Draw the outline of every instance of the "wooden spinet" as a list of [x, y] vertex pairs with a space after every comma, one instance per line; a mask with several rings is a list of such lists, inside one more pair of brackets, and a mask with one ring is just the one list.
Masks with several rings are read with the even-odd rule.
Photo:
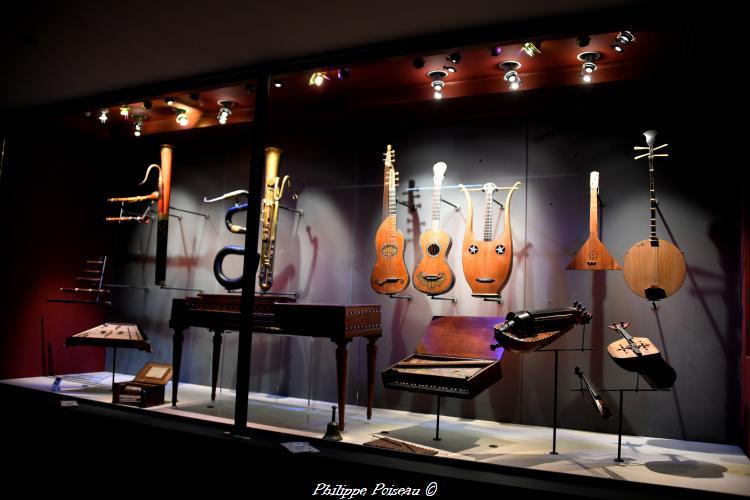
[[[339, 428], [343, 431], [345, 426], [345, 412], [348, 359], [348, 343], [358, 336], [368, 339], [367, 351], [368, 371], [367, 417], [371, 419], [374, 396], [375, 366], [377, 349], [376, 342], [382, 335], [380, 305], [298, 304], [292, 298], [260, 296], [255, 297], [253, 332], [258, 333], [328, 338], [336, 344], [336, 358], [338, 394]], [[169, 326], [174, 330], [173, 343], [173, 368], [172, 405], [176, 406], [180, 373], [184, 332], [189, 327], [203, 327], [214, 333], [212, 359], [212, 386], [211, 399], [215, 400], [222, 336], [225, 331], [238, 331], [240, 326], [240, 295], [213, 295], [203, 294], [196, 297], [173, 299], [172, 310]]]
[[383, 382], [386, 388], [444, 396], [471, 399], [502, 378], [500, 362], [504, 351], [500, 348], [494, 351], [489, 348], [494, 340], [494, 326], [499, 320], [494, 317], [443, 316], [435, 316], [431, 321], [418, 345], [414, 354], [382, 371]]

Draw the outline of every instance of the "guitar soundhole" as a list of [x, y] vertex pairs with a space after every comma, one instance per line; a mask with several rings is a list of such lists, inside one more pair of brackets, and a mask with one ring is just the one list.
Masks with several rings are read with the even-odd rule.
[[427, 253], [431, 256], [435, 256], [439, 254], [440, 252], [440, 247], [438, 244], [432, 243], [434, 244], [430, 244], [427, 248]]
[[398, 248], [396, 245], [390, 244], [389, 245], [385, 245], [381, 248], [381, 252], [383, 256], [388, 257], [393, 257], [397, 255], [398, 253]]

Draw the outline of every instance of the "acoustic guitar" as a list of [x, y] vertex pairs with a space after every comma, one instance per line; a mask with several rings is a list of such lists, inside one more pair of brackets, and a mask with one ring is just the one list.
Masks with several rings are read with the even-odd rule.
[[422, 233], [419, 240], [422, 257], [413, 274], [413, 286], [422, 293], [433, 296], [444, 294], [452, 289], [455, 283], [455, 276], [446, 260], [452, 245], [451, 237], [444, 230], [440, 229], [441, 195], [441, 186], [447, 166], [445, 162], [438, 162], [433, 166], [434, 180], [432, 218], [432, 228]]
[[652, 388], [659, 390], [671, 388], [676, 380], [676, 372], [662, 357], [660, 352], [648, 338], [642, 337], [632, 337], [626, 330], [631, 324], [624, 322], [610, 324], [608, 328], [617, 331], [623, 338], [608, 345], [607, 352], [616, 364], [627, 371], [639, 373]]
[[649, 163], [650, 187], [650, 238], [636, 243], [626, 252], [624, 262], [624, 278], [629, 288], [638, 295], [650, 301], [655, 302], [670, 296], [679, 290], [684, 283], [686, 272], [686, 265], [683, 253], [672, 243], [658, 238], [656, 232], [656, 213], [657, 203], [654, 179], [654, 157], [667, 157], [667, 153], [655, 154], [654, 152], [667, 146], [667, 143], [654, 148], [656, 131], [650, 130], [644, 133], [646, 138], [647, 146], [636, 146], [634, 150], [648, 150], [648, 152], [635, 157], [636, 160], [647, 156]]
[[464, 186], [460, 186], [466, 195], [468, 208], [467, 225], [463, 240], [462, 261], [464, 275], [475, 297], [498, 297], [509, 279], [512, 269], [513, 252], [512, 243], [512, 234], [510, 222], [510, 203], [512, 195], [522, 183], [516, 182], [509, 190], [505, 200], [504, 223], [503, 231], [500, 237], [492, 240], [493, 226], [492, 216], [493, 192], [500, 189], [492, 182], [484, 184], [482, 190], [485, 194], [484, 227], [483, 236], [481, 240], [475, 237], [473, 230], [473, 211], [470, 194]]
[[573, 258], [567, 268], [569, 270], [621, 270], [622, 268], [599, 239], [598, 214], [599, 173], [593, 170], [590, 174], [590, 206], [589, 237]]
[[391, 295], [397, 293], [405, 289], [409, 284], [409, 276], [404, 259], [405, 238], [402, 232], [397, 228], [396, 213], [396, 188], [398, 181], [398, 173], [394, 170], [395, 152], [389, 144], [386, 151], [384, 162], [384, 184], [383, 207], [385, 219], [378, 228], [375, 239], [375, 245], [377, 254], [371, 277], [371, 286], [376, 293]]

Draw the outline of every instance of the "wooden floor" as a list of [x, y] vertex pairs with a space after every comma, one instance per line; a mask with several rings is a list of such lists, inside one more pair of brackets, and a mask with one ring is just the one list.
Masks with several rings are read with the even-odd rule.
[[[345, 443], [362, 444], [383, 435], [437, 450], [439, 455], [454, 459], [596, 477], [750, 496], [750, 461], [737, 446], [636, 436], [622, 436], [622, 464], [614, 461], [617, 454], [617, 435], [558, 429], [557, 455], [551, 455], [552, 430], [548, 428], [443, 416], [440, 420], [440, 441], [435, 441], [435, 416], [430, 415], [375, 408], [372, 421], [366, 420], [364, 407], [348, 406]], [[331, 417], [331, 403], [251, 393], [249, 398], [248, 427], [277, 431], [315, 438], [322, 436]], [[215, 402], [210, 401], [210, 387], [180, 383], [180, 401], [175, 409], [168, 404], [142, 411], [186, 416], [217, 422], [232, 423], [234, 412], [234, 391], [224, 389], [219, 391]], [[82, 374], [78, 380], [63, 380], [60, 393], [66, 396], [106, 403], [111, 401], [111, 394], [106, 386], [111, 382], [111, 373]], [[36, 377], [1, 381], [7, 384], [51, 393], [52, 378]], [[116, 380], [130, 380], [131, 375], [117, 375]]]

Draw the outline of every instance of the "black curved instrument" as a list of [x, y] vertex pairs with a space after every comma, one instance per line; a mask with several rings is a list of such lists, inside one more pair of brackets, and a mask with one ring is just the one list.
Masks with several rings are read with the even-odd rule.
[[612, 415], [607, 402], [601, 395], [593, 384], [578, 367], [575, 367], [574, 373], [579, 377], [581, 385], [581, 393], [584, 398], [590, 397], [590, 401], [595, 409], [602, 419], [608, 419], [612, 417]]
[[[235, 255], [244, 256], [245, 252], [245, 247], [236, 245], [228, 245], [219, 250], [214, 260], [213, 269], [216, 280], [227, 290], [234, 290], [242, 287], [243, 275], [235, 278], [231, 278], [225, 275], [223, 271], [223, 264], [224, 260], [227, 255]], [[225, 223], [228, 230], [233, 233], [238, 234], [245, 234], [247, 228], [233, 223], [233, 217], [236, 213], [247, 210], [248, 206], [247, 202], [242, 203], [238, 200], [240, 196], [248, 197], [248, 191], [244, 190], [237, 190], [212, 199], [204, 198], [204, 202], [211, 203], [227, 199], [232, 197], [236, 198], [235, 204], [228, 209], [225, 216]]]

